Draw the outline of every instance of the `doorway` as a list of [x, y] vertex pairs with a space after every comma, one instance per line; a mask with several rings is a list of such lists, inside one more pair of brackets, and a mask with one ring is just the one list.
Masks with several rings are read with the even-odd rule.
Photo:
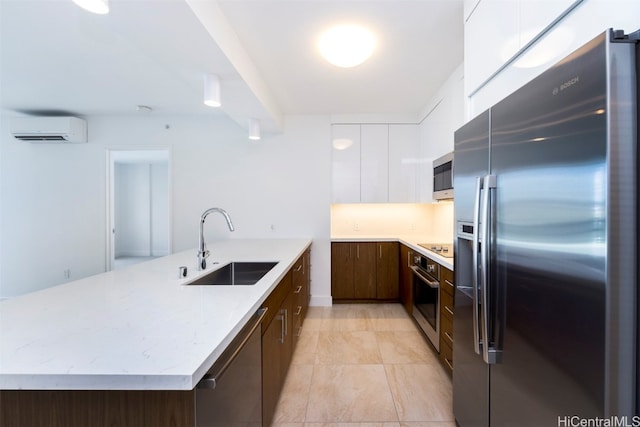
[[119, 269], [171, 253], [170, 230], [170, 217], [169, 152], [166, 148], [156, 150], [108, 150], [108, 189], [108, 214], [109, 218], [107, 230], [107, 270]]

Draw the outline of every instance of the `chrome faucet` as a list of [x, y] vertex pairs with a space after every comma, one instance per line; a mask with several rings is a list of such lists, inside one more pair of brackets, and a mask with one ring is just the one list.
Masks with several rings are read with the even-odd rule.
[[235, 230], [230, 217], [226, 211], [222, 209], [218, 208], [210, 208], [203, 213], [200, 220], [199, 231], [198, 252], [197, 256], [198, 262], [198, 270], [205, 270], [206, 266], [206, 259], [209, 255], [209, 252], [206, 248], [206, 244], [204, 240], [203, 229], [206, 217], [213, 212], [217, 212], [223, 215], [231, 232]]

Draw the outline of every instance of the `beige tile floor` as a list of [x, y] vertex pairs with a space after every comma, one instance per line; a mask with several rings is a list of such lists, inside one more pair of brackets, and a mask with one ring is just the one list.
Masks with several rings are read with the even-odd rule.
[[442, 367], [435, 352], [425, 340], [400, 304], [341, 304], [328, 308], [310, 307], [276, 411], [273, 427], [455, 427], [452, 411], [452, 391], [451, 380]]

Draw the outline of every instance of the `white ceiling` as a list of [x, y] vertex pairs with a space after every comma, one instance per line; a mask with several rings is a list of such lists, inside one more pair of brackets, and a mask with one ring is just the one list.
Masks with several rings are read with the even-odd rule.
[[[227, 114], [243, 125], [251, 117], [259, 117], [267, 131], [279, 128], [275, 110], [285, 114], [418, 113], [453, 70], [463, 61], [462, 0], [219, 0], [219, 9], [241, 43], [226, 45], [223, 38], [214, 39], [201, 10], [192, 6], [198, 2], [215, 3], [211, 0], [111, 0], [111, 12], [107, 15], [94, 15], [79, 8], [69, 0], [0, 0], [0, 107], [3, 111], [33, 114], [70, 114], [82, 116], [100, 114], [136, 114], [136, 104], [152, 106], [155, 114]], [[346, 21], [359, 23], [373, 29], [379, 40], [379, 47], [369, 61], [353, 69], [340, 69], [322, 61], [315, 50], [315, 39], [325, 26]], [[222, 110], [211, 109], [202, 104], [202, 79], [205, 72], [218, 73], [222, 82]], [[265, 96], [255, 90], [256, 75], [276, 105], [275, 109], [264, 102]], [[241, 53], [247, 60], [242, 68], [230, 56], [230, 47]]]

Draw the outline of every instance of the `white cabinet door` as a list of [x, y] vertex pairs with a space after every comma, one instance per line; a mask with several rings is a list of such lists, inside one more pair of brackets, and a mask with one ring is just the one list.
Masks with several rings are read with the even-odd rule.
[[418, 195], [417, 192], [417, 176], [419, 141], [419, 126], [412, 124], [390, 124], [389, 129], [389, 203], [416, 203]]
[[465, 86], [467, 95], [473, 92], [519, 50], [519, 2], [512, 0], [481, 0], [466, 23], [464, 32], [465, 40]]
[[333, 203], [356, 203], [360, 202], [360, 177], [361, 173], [360, 162], [360, 151], [361, 147], [360, 136], [360, 125], [342, 124], [332, 125], [332, 199]]
[[386, 203], [388, 200], [388, 179], [389, 175], [388, 166], [388, 142], [389, 126], [385, 124], [362, 124], [361, 129], [361, 202], [366, 203]]

